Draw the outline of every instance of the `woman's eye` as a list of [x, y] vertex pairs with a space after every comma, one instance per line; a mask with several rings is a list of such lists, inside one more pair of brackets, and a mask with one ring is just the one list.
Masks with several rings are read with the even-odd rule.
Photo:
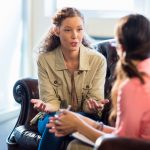
[[68, 32], [70, 31], [70, 29], [66, 29], [63, 31]]
[[78, 31], [82, 31], [84, 29], [81, 28], [79, 29], [78, 30]]

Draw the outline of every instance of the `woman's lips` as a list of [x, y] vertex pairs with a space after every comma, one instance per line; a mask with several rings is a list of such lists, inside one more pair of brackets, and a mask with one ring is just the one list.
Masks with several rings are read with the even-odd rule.
[[76, 47], [78, 44], [78, 42], [71, 42], [71, 46], [74, 47]]

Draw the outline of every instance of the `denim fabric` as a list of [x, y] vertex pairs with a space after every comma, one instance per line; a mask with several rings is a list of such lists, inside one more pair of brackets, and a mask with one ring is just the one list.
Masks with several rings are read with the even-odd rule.
[[[44, 118], [39, 120], [38, 123], [38, 130], [39, 132], [42, 136], [42, 138], [39, 144], [38, 149], [39, 150], [60, 150], [60, 147], [63, 141], [65, 141], [67, 139], [69, 141], [70, 141], [74, 138], [68, 136], [59, 138], [57, 136], [56, 138], [54, 134], [49, 132], [48, 130], [50, 129], [46, 128], [46, 124], [48, 123], [50, 117], [52, 117], [56, 114], [55, 113], [51, 113], [46, 115], [45, 114]], [[94, 115], [82, 112], [78, 112], [78, 113], [88, 117], [94, 120], [98, 120], [99, 118]]]

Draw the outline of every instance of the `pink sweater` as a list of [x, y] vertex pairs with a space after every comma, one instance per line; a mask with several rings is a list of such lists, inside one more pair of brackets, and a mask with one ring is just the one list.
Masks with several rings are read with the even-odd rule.
[[146, 73], [147, 74], [144, 78], [145, 80], [145, 84], [141, 84], [141, 83], [138, 78], [134, 78], [126, 80], [121, 87], [120, 91], [118, 93], [118, 99], [117, 103], [118, 107], [117, 114], [116, 129], [115, 133], [120, 136], [128, 137], [133, 138], [138, 138], [149, 139], [150, 141], [150, 58], [148, 58], [138, 64], [138, 70]]

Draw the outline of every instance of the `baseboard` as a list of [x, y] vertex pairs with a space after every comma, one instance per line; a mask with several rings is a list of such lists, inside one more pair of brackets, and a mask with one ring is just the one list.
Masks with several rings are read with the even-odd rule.
[[0, 123], [2, 123], [9, 120], [10, 119], [14, 118], [18, 116], [19, 116], [20, 108], [21, 107], [18, 106], [14, 107], [10, 109], [5, 110], [0, 112]]

